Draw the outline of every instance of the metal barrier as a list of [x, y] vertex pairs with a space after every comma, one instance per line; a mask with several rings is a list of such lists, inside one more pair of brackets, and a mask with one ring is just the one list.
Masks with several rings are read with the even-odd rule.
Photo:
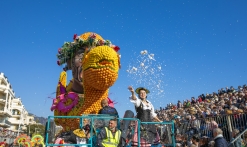
[[0, 127], [0, 142], [1, 142], [5, 141], [3, 140], [6, 139], [6, 142], [8, 145], [13, 144], [14, 140], [17, 136], [17, 132], [14, 132], [10, 130], [5, 129], [4, 131], [4, 128]]
[[175, 131], [180, 134], [188, 134], [189, 138], [190, 137], [195, 134], [199, 134], [199, 136], [206, 136], [210, 138], [213, 138], [213, 135], [212, 130], [217, 127], [221, 129], [222, 129], [224, 138], [228, 141], [230, 141], [232, 137], [232, 131], [233, 129], [237, 129], [241, 132], [243, 132], [246, 128], [247, 130], [247, 114], [233, 114], [231, 115], [224, 115], [212, 117], [207, 117], [202, 119], [198, 119], [187, 121], [180, 124], [182, 125], [176, 125], [176, 129]]
[[[176, 141], [175, 143], [175, 139], [174, 126], [175, 128], [174, 123], [173, 121], [170, 122], [140, 122], [140, 124], [150, 124], [159, 125], [161, 126], [161, 130], [159, 135], [161, 136], [161, 144], [165, 146], [171, 146], [175, 147]], [[166, 133], [167, 138], [168, 142], [164, 140], [162, 144], [162, 139], [163, 133]], [[139, 134], [140, 130], [140, 126], [139, 124], [138, 131], [138, 135], [139, 139], [137, 140], [140, 140], [140, 132]], [[164, 132], [163, 130], [164, 128]]]
[[15, 138], [11, 137], [0, 137], [0, 142], [1, 142], [5, 141], [3, 140], [6, 139], [6, 142], [8, 145], [13, 144]]
[[[109, 120], [116, 117], [111, 116], [99, 115], [87, 115], [83, 116], [49, 116], [48, 118], [45, 137], [45, 142], [46, 146], [89, 146], [93, 147], [93, 136], [95, 137], [93, 134], [93, 129], [91, 129], [90, 134], [90, 136], [88, 144], [52, 144], [53, 141], [49, 140], [48, 140], [50, 124], [51, 120], [52, 119], [57, 118], [55, 119], [62, 118], [66, 118], [70, 119], [75, 118], [80, 120], [80, 124], [79, 125], [81, 129], [83, 126], [83, 119], [87, 118], [88, 119], [92, 122], [90, 125], [91, 128], [95, 128], [94, 120]], [[168, 142], [167, 144], [163, 143], [162, 145], [167, 146], [171, 146], [175, 147], [174, 125], [174, 123], [173, 121], [169, 122], [140, 122], [140, 120], [136, 118], [118, 118], [118, 122], [125, 120], [129, 120], [133, 122], [133, 121], [137, 122], [138, 126], [137, 124], [138, 133], [137, 131], [138, 139], [138, 145], [136, 146], [140, 147], [140, 141], [141, 139], [140, 134], [141, 130], [140, 128], [141, 124], [151, 124], [155, 125], [161, 130], [159, 135], [167, 134], [165, 135], [168, 136], [169, 136]], [[133, 125], [132, 127], [132, 133], [133, 131]]]

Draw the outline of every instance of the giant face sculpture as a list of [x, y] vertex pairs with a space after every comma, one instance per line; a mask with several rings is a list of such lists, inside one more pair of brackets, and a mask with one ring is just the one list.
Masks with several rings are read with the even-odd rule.
[[[64, 49], [66, 49], [68, 53], [72, 47], [73, 51], [71, 58], [67, 62], [67, 68], [72, 70], [73, 79], [66, 88], [67, 89], [66, 93], [58, 96], [54, 101], [52, 108], [55, 116], [80, 116], [84, 114], [97, 114], [101, 107], [101, 100], [108, 98], [108, 90], [115, 82], [117, 80], [120, 63], [119, 56], [117, 52], [119, 48], [117, 46], [111, 45], [110, 41], [106, 41], [98, 35], [93, 33], [86, 33], [82, 35], [81, 34], [80, 39], [87, 42], [83, 44], [83, 47], [79, 46], [80, 40], [77, 41], [79, 48], [76, 48], [72, 45], [75, 43], [67, 43]], [[66, 131], [71, 130], [78, 129], [79, 125], [79, 119], [55, 119], [55, 123], [62, 126]]]
[[67, 61], [67, 65], [68, 69], [71, 69], [72, 71], [73, 80], [72, 87], [71, 91], [82, 94], [84, 93], [83, 85], [82, 72], [83, 74], [82, 69], [82, 62], [83, 56], [85, 49], [80, 49], [75, 52], [73, 57], [71, 57], [73, 58]]

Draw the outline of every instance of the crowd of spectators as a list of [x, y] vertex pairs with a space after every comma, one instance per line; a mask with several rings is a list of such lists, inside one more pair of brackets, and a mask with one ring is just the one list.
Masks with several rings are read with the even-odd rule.
[[218, 92], [214, 92], [210, 94], [207, 93], [206, 95], [202, 94], [197, 97], [198, 98], [192, 97], [188, 99], [181, 101], [180, 100], [175, 104], [169, 103], [166, 108], [160, 108], [160, 110], [155, 110], [161, 120], [168, 121], [175, 121], [175, 126], [176, 142], [180, 143], [183, 142], [183, 146], [186, 141], [195, 142], [200, 142], [200, 146], [204, 146], [201, 144], [207, 144], [209, 147], [213, 142], [214, 137], [213, 135], [213, 131], [215, 128], [219, 128], [223, 130], [223, 136], [228, 140], [226, 141], [231, 141], [235, 134], [230, 135], [229, 130], [227, 126], [227, 120], [225, 116], [230, 116], [233, 124], [231, 129], [237, 130], [241, 132], [247, 128], [247, 124], [245, 122], [247, 119], [247, 85], [242, 85], [244, 86], [240, 86], [236, 89], [233, 87], [227, 88], [229, 87], [219, 89]]
[[211, 94], [205, 94], [207, 95], [202, 94], [197, 97], [199, 98], [191, 97], [190, 101], [189, 99], [188, 99], [181, 101], [179, 100], [176, 105], [171, 103], [165, 108], [160, 108], [160, 110], [155, 110], [158, 115], [160, 119], [168, 121], [175, 119], [176, 117], [180, 118], [181, 122], [183, 120], [187, 120], [187, 118], [192, 118], [192, 116], [196, 117], [197, 118], [203, 118], [216, 116], [226, 114], [231, 114], [242, 113], [247, 112], [247, 85], [242, 85], [244, 86], [238, 86], [238, 89], [235, 89], [231, 86], [229, 89], [228, 87], [219, 89], [217, 94], [215, 91]]

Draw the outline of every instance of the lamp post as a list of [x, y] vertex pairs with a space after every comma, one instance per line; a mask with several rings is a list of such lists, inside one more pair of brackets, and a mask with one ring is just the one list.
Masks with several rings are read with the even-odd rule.
[[20, 129], [21, 125], [21, 122], [19, 122], [18, 131], [17, 136], [19, 136]]
[[[40, 131], [40, 129], [40, 128], [35, 128], [35, 134], [38, 134], [36, 133]], [[38, 129], [39, 131], [37, 131]]]
[[29, 121], [29, 125], [28, 136], [32, 137], [30, 135], [30, 123]]
[[22, 118], [23, 116], [23, 112], [24, 110], [23, 107], [20, 113], [19, 125], [18, 130], [17, 136], [19, 136], [20, 129], [21, 125]]

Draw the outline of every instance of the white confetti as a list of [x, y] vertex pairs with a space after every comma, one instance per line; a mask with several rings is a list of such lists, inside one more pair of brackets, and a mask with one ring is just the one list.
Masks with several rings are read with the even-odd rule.
[[150, 60], [155, 60], [153, 56], [149, 55], [148, 56]]
[[133, 71], [137, 71], [137, 68], [135, 67], [132, 68]]
[[[156, 101], [161, 101], [157, 99], [159, 99], [164, 98], [164, 94], [165, 94], [164, 90], [164, 86], [168, 86], [163, 83], [164, 75], [162, 72], [162, 64], [155, 60], [154, 56], [156, 55], [152, 53], [148, 53], [150, 52], [146, 50], [144, 50], [140, 52], [140, 54], [132, 58], [131, 59], [127, 72], [128, 72], [128, 76], [131, 81], [131, 83], [135, 89], [136, 88], [141, 86], [145, 87], [151, 91], [151, 92], [152, 93], [148, 94], [148, 98], [152, 100], [153, 102]], [[159, 56], [155, 58], [159, 59]]]
[[148, 53], [147, 50], [144, 50], [140, 52], [142, 53], [140, 54], [144, 55]]

